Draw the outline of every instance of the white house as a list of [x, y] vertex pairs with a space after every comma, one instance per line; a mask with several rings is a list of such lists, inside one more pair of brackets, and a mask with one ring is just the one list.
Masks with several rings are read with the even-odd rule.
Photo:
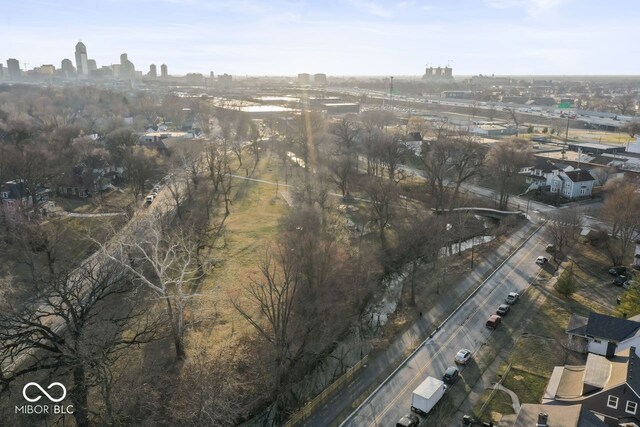
[[589, 171], [578, 169], [570, 171], [560, 170], [553, 174], [547, 177], [547, 182], [551, 193], [558, 193], [563, 197], [570, 199], [589, 197], [592, 195], [592, 191], [596, 181]]
[[600, 355], [610, 357], [619, 352], [634, 347], [639, 347], [640, 343], [640, 322], [636, 321], [640, 316], [636, 316], [630, 319], [624, 319], [595, 313], [591, 313], [588, 318], [575, 315], [571, 317], [566, 331], [568, 335], [567, 346], [573, 350], [583, 352], [591, 353]]

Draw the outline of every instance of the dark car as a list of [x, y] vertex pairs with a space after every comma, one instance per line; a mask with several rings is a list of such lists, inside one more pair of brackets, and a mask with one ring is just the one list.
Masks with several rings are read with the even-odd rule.
[[443, 376], [442, 379], [445, 383], [452, 384], [458, 379], [459, 375], [459, 371], [456, 367], [450, 366], [452, 367], [448, 367]]
[[628, 278], [627, 277], [623, 275], [618, 275], [620, 276], [617, 276], [613, 279], [612, 284], [616, 286], [623, 286], [628, 280]]
[[620, 275], [626, 272], [626, 267], [622, 266], [614, 266], [608, 270], [609, 274], [614, 275]]
[[506, 304], [501, 304], [496, 311], [496, 314], [500, 315], [498, 316], [503, 316], [507, 315], [510, 309], [510, 305]]
[[413, 414], [406, 414], [397, 422], [396, 427], [416, 427], [418, 426], [420, 421], [419, 417]]

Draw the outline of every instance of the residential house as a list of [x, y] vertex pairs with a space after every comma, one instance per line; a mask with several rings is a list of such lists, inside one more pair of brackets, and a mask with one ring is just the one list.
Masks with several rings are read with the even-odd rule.
[[589, 197], [591, 196], [596, 181], [589, 171], [578, 169], [570, 171], [560, 171], [548, 179], [550, 192], [559, 194], [563, 197], [570, 200]]
[[640, 358], [636, 353], [635, 347], [631, 347], [608, 359], [600, 355], [590, 353], [584, 366], [565, 365], [555, 367], [543, 396], [542, 405], [561, 405], [566, 406], [581, 405], [590, 411], [607, 426], [611, 427], [640, 425], [640, 412], [637, 408], [640, 404]]
[[[0, 187], [0, 195], [1, 207], [6, 218], [11, 222], [15, 222], [19, 221], [22, 215], [28, 215], [32, 213], [34, 204], [32, 196], [29, 194], [26, 183], [21, 180], [14, 180], [3, 183]], [[40, 214], [46, 215], [54, 210], [55, 204], [49, 200], [49, 190], [43, 187], [38, 187], [36, 191], [36, 203]]]
[[557, 405], [523, 404], [512, 427], [606, 427], [606, 424], [598, 418], [590, 411], [581, 404], [563, 406]]
[[566, 331], [568, 335], [567, 342], [568, 347], [575, 351], [586, 352], [600, 355], [608, 357], [612, 357], [617, 353], [633, 346], [640, 348], [640, 316], [636, 316], [629, 319], [618, 318], [597, 313], [591, 313], [588, 317], [573, 315], [570, 320]]
[[111, 187], [121, 178], [124, 170], [122, 167], [118, 167], [107, 165], [100, 167], [90, 168], [84, 164], [79, 164], [72, 168], [70, 172], [59, 179], [56, 186], [58, 196], [75, 197], [85, 198]]

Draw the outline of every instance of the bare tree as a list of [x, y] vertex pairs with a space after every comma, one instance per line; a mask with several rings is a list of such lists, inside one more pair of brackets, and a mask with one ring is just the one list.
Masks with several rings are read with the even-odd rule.
[[0, 382], [4, 388], [23, 376], [38, 372], [48, 371], [71, 376], [70, 398], [74, 407], [73, 415], [78, 426], [88, 426], [90, 413], [88, 398], [91, 387], [97, 385], [102, 379], [102, 367], [108, 368], [124, 349], [158, 338], [160, 324], [139, 309], [132, 289], [126, 282], [126, 276], [120, 268], [109, 263], [98, 266], [94, 263], [85, 263], [81, 268], [55, 278], [48, 287], [25, 304], [13, 304], [3, 307], [0, 317], [0, 364], [3, 368]]
[[126, 179], [130, 184], [136, 201], [139, 199], [140, 195], [144, 194], [146, 185], [150, 179], [161, 174], [164, 161], [156, 151], [139, 146], [126, 149], [123, 156], [123, 162], [126, 172]]
[[453, 140], [453, 146], [452, 155], [450, 161], [450, 169], [455, 186], [451, 201], [450, 207], [453, 208], [457, 200], [461, 184], [476, 176], [480, 175], [483, 169], [484, 161], [484, 151], [481, 145], [475, 139], [472, 135], [466, 132], [460, 132]]
[[519, 116], [515, 108], [511, 107], [508, 110], [509, 115], [514, 124], [516, 133], [516, 137], [518, 136], [519, 132]]
[[499, 192], [499, 209], [507, 209], [510, 192], [513, 186], [513, 178], [517, 176], [522, 167], [527, 166], [531, 160], [531, 152], [528, 142], [520, 139], [513, 139], [509, 140], [504, 140], [494, 143], [487, 155], [486, 167], [497, 179], [500, 187]]
[[178, 226], [171, 227], [160, 218], [149, 217], [137, 224], [138, 232], [127, 238], [121, 238], [115, 252], [102, 245], [102, 252], [107, 258], [118, 263], [136, 280], [151, 291], [160, 299], [164, 301], [166, 313], [171, 325], [176, 357], [181, 360], [186, 357], [184, 341], [185, 325], [188, 307], [190, 300], [199, 296], [195, 291], [199, 282], [207, 272], [207, 268], [202, 266], [198, 257], [198, 246], [193, 236], [198, 230], [188, 231]]
[[432, 216], [422, 217], [412, 218], [409, 225], [400, 230], [398, 240], [399, 244], [395, 251], [399, 259], [402, 264], [409, 264], [410, 305], [415, 305], [416, 287], [417, 282], [416, 277], [422, 267], [426, 264], [437, 261], [440, 249], [444, 244], [442, 229], [444, 228], [440, 217]]
[[296, 322], [295, 311], [296, 297], [302, 280], [302, 276], [283, 246], [278, 246], [268, 253], [264, 262], [260, 266], [262, 281], [253, 281], [246, 290], [250, 299], [264, 316], [266, 322], [261, 322], [237, 302], [233, 302], [235, 308], [273, 348], [274, 354], [274, 378], [273, 391], [275, 400], [285, 387], [286, 376], [294, 360], [298, 359], [304, 348], [301, 342], [306, 341], [308, 332], [304, 330], [304, 323]]
[[602, 211], [603, 217], [610, 223], [612, 228], [611, 233], [613, 237], [617, 239], [617, 242], [611, 241], [608, 243], [609, 253], [611, 260], [614, 265], [621, 264], [625, 255], [629, 252], [637, 233], [640, 228], [640, 196], [632, 185], [627, 184], [623, 184], [606, 196]]
[[408, 151], [399, 134], [386, 132], [383, 137], [378, 140], [378, 144], [376, 148], [377, 155], [382, 165], [387, 171], [387, 175], [390, 181], [396, 184], [404, 178], [404, 174], [400, 171], [398, 169], [406, 157]]
[[377, 224], [380, 239], [383, 249], [385, 252], [388, 248], [385, 230], [389, 223], [393, 215], [392, 211], [393, 205], [398, 199], [398, 193], [395, 185], [388, 181], [380, 178], [371, 178], [365, 190], [368, 197], [371, 201], [372, 215], [372, 220]]
[[554, 260], [557, 260], [560, 255], [569, 247], [577, 241], [582, 225], [582, 218], [580, 213], [575, 210], [567, 210], [565, 209], [556, 211], [548, 216], [548, 222], [546, 226], [546, 232], [555, 247], [553, 255]]
[[423, 143], [421, 157], [430, 190], [431, 196], [433, 197], [436, 211], [444, 208], [444, 202], [446, 187], [446, 180], [449, 174], [450, 167], [453, 154], [453, 146], [450, 141], [450, 130], [444, 125], [436, 129], [436, 140]]

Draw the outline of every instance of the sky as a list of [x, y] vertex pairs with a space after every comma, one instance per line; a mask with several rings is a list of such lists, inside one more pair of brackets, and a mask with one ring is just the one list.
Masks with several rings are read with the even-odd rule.
[[87, 46], [88, 58], [97, 60], [98, 66], [118, 63], [120, 54], [126, 52], [136, 68], [146, 73], [151, 63], [168, 65], [169, 73], [179, 75], [191, 72], [240, 75], [295, 75], [302, 72], [323, 73], [334, 76], [373, 75], [417, 76], [423, 74], [425, 66], [452, 66], [454, 75], [640, 75], [640, 46], [637, 27], [640, 20], [640, 0], [424, 0], [420, 1], [346, 0], [342, 1], [244, 0], [0, 0], [0, 60], [17, 57], [23, 69], [50, 63], [59, 68], [62, 58], [69, 58], [75, 63], [74, 46], [80, 39]]

